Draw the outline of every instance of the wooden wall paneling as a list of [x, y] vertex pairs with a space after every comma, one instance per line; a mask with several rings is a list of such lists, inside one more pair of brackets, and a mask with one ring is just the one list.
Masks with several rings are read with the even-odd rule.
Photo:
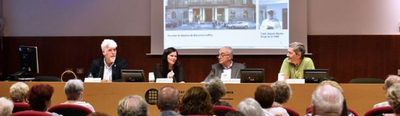
[[[100, 45], [103, 39], [108, 38], [114, 39], [118, 44], [118, 48], [117, 56], [126, 59], [130, 69], [141, 69], [145, 70], [146, 75], [154, 70], [155, 65], [161, 61], [161, 55], [146, 55], [150, 50], [150, 36], [106, 36], [102, 37], [94, 36], [87, 37], [4, 37], [4, 43], [3, 62], [2, 66], [3, 78], [19, 70], [19, 56], [17, 48], [21, 45], [31, 45], [39, 47], [40, 76], [59, 76], [67, 68], [72, 68], [75, 72], [77, 68], [84, 68], [86, 74], [90, 66], [92, 60], [97, 58], [102, 57]], [[308, 38], [308, 52], [313, 54], [311, 56], [316, 67], [322, 69], [329, 69], [331, 76], [336, 78], [340, 82], [349, 82], [352, 78], [361, 77], [385, 78], [389, 74], [397, 74], [397, 70], [400, 66], [399, 60], [400, 56], [399, 51], [400, 36], [396, 35], [310, 35]], [[265, 68], [266, 82], [275, 82], [285, 55], [234, 55], [234, 62], [246, 63], [247, 68]], [[183, 64], [188, 82], [198, 82], [203, 81], [211, 69], [211, 65], [218, 62], [215, 55], [179, 55], [179, 61]], [[83, 78], [84, 74], [78, 74], [78, 78]]]

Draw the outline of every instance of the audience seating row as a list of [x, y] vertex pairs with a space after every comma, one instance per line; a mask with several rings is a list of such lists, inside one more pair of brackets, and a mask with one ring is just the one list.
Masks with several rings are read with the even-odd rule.
[[[71, 104], [58, 104], [60, 105], [55, 105], [49, 108], [48, 111], [48, 112], [52, 112], [66, 116], [85, 116], [93, 112], [89, 109], [83, 106]], [[32, 111], [29, 105], [30, 104], [22, 103], [14, 103], [13, 115], [16, 116], [44, 116], [51, 115], [47, 113], [38, 111]]]

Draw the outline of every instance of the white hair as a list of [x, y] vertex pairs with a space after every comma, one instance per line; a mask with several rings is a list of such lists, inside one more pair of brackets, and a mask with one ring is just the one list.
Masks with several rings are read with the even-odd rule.
[[110, 39], [104, 39], [101, 45], [101, 46], [102, 51], [105, 51], [105, 49], [107, 46], [112, 48], [116, 48], [118, 46], [116, 42], [114, 40]]
[[10, 96], [12, 101], [17, 102], [24, 102], [25, 100], [26, 93], [28, 92], [29, 88], [30, 87], [26, 84], [22, 82], [17, 82], [13, 84], [10, 88]]
[[386, 95], [388, 103], [390, 104], [392, 108], [395, 113], [396, 114], [400, 114], [400, 83], [396, 83], [394, 84], [387, 90], [387, 94]]
[[243, 113], [247, 116], [265, 116], [265, 114], [260, 105], [255, 99], [251, 98], [247, 98], [245, 99], [238, 104], [238, 106], [237, 110]]
[[12, 101], [5, 98], [6, 97], [1, 97], [0, 100], [0, 116], [11, 116], [12, 112], [14, 106]]
[[80, 94], [83, 90], [84, 89], [82, 80], [78, 79], [71, 79], [65, 84], [64, 89], [64, 90], [68, 100], [78, 100], [78, 98]]
[[233, 55], [233, 48], [229, 46], [225, 46], [220, 49], [227, 49], [230, 55]]
[[126, 97], [125, 97], [119, 101], [117, 112], [119, 116], [147, 116], [148, 112], [147, 108], [147, 104], [141, 96], [137, 95], [130, 95]]
[[207, 83], [204, 85], [207, 90], [208, 90], [210, 95], [211, 95], [212, 99], [212, 100], [217, 101], [224, 96], [225, 96], [226, 92], [226, 88], [223, 82], [218, 78], [215, 78], [211, 79], [209, 83]]
[[320, 86], [313, 92], [312, 99], [312, 104], [314, 105], [315, 109], [313, 109], [313, 113], [314, 111], [316, 115], [323, 115], [327, 113], [330, 114], [334, 113], [335, 114], [340, 115], [342, 111], [343, 107], [344, 97], [340, 90], [330, 85], [322, 85], [324, 86]]

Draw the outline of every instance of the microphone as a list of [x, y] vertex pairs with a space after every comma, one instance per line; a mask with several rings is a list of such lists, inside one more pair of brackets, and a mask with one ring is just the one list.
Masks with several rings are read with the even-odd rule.
[[242, 66], [243, 67], [240, 67], [236, 74], [236, 77], [234, 78], [240, 78], [238, 79], [242, 78], [239, 76], [240, 70], [241, 69], [245, 69], [246, 68], [246, 64], [244, 62]]

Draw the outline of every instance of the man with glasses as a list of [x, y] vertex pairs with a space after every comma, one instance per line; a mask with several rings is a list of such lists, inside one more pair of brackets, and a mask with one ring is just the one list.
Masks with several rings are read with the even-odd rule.
[[225, 79], [240, 78], [240, 69], [244, 69], [245, 67], [245, 65], [241, 63], [239, 63], [233, 62], [233, 50], [231, 47], [227, 46], [226, 46], [224, 47], [223, 47], [219, 50], [217, 58], [218, 58], [218, 63], [213, 64], [211, 67], [212, 68], [209, 74], [205, 80], [202, 82], [208, 82], [212, 79], [214, 78]]

